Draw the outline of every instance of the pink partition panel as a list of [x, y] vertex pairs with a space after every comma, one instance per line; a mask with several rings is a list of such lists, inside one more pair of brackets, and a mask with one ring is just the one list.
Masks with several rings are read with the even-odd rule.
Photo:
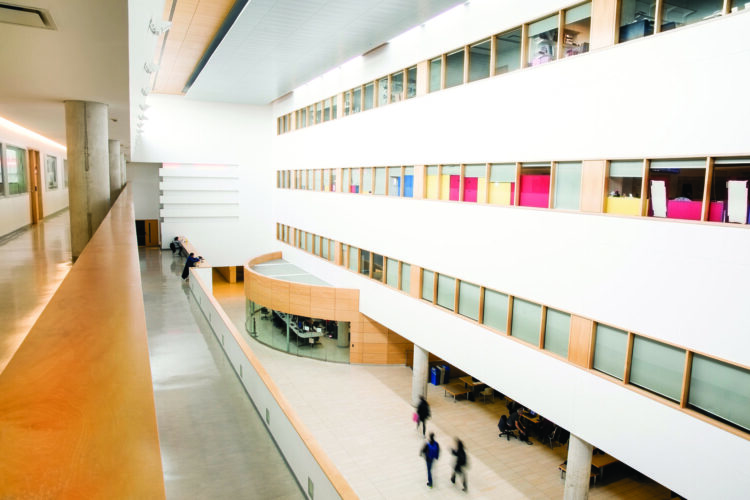
[[724, 201], [719, 201], [717, 202], [711, 202], [709, 208], [709, 221], [724, 222]]
[[455, 201], [459, 201], [460, 181], [460, 175], [450, 175], [450, 186], [449, 199]]
[[548, 208], [549, 204], [550, 175], [521, 175], [520, 190], [520, 206]]
[[667, 200], [667, 218], [690, 220], [701, 220], [702, 201], [683, 201]]
[[477, 202], [477, 198], [478, 178], [473, 178], [469, 177], [464, 179], [464, 187], [463, 200], [466, 202]]

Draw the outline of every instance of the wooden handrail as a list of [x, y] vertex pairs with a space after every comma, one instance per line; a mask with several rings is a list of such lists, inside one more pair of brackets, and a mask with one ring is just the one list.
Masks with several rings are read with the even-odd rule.
[[57, 499], [166, 498], [157, 431], [131, 189], [126, 187], [0, 377], [0, 498], [53, 498]]

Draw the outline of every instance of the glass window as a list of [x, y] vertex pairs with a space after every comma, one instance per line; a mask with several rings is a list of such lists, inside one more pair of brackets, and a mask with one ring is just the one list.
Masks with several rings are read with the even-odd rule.
[[493, 290], [485, 289], [484, 294], [483, 319], [482, 323], [501, 332], [505, 333], [507, 328], [508, 308], [508, 295], [497, 292]]
[[10, 195], [23, 193], [27, 192], [26, 159], [25, 150], [11, 146], [6, 146], [6, 161], [5, 163], [7, 175], [8, 191]]
[[301, 170], [299, 173], [299, 178], [298, 189], [307, 189], [307, 183], [308, 171], [306, 170]]
[[370, 272], [370, 252], [362, 250], [360, 252], [359, 273], [369, 276]]
[[377, 87], [377, 106], [381, 106], [386, 105], [389, 101], [389, 92], [388, 77], [383, 77], [376, 81]]
[[452, 311], [455, 310], [455, 289], [456, 279], [440, 274], [438, 274], [437, 299], [437, 304]]
[[401, 263], [401, 280], [400, 289], [408, 293], [410, 292], [410, 271], [411, 273], [410, 264]]
[[443, 165], [441, 169], [440, 195], [440, 199], [447, 200], [459, 201], [460, 179], [460, 165]]
[[472, 202], [487, 203], [486, 164], [473, 164], [464, 166], [463, 202]]
[[446, 55], [446, 67], [445, 88], [453, 87], [464, 83], [464, 58], [465, 56], [464, 49]]
[[621, 0], [619, 16], [620, 21], [619, 34], [619, 42], [623, 42], [634, 39], [653, 34], [654, 30], [654, 18], [655, 14], [656, 0]]
[[521, 168], [519, 202], [519, 206], [545, 208], [549, 208], [550, 176], [550, 167], [548, 163], [522, 163]]
[[388, 167], [388, 196], [401, 196], [401, 167]]
[[390, 101], [391, 103], [398, 102], [404, 99], [404, 71], [400, 71], [391, 75], [391, 88]]
[[386, 284], [394, 288], [398, 288], [399, 268], [398, 261], [394, 259], [388, 258], [386, 261]]
[[683, 160], [652, 160], [649, 176], [650, 202], [649, 216], [691, 220], [701, 220], [705, 179], [705, 159], [687, 159]]
[[589, 48], [591, 16], [591, 2], [589, 2], [566, 10], [564, 19], [565, 23], [562, 53], [562, 57], [568, 57], [583, 53], [588, 52]]
[[688, 401], [690, 407], [715, 416], [725, 421], [750, 431], [750, 371], [696, 354], [693, 357], [690, 379], [690, 387]]
[[331, 114], [330, 99], [327, 99], [323, 101], [323, 121], [329, 121], [331, 118]]
[[626, 357], [628, 335], [625, 331], [599, 324], [597, 324], [594, 352], [593, 368], [617, 378], [623, 380]]
[[373, 270], [372, 274], [372, 278], [379, 281], [383, 282], [383, 268], [384, 260], [383, 256], [378, 254], [372, 253], [372, 266]]
[[315, 113], [314, 116], [314, 123], [317, 124], [322, 122], [322, 107], [320, 102], [318, 102], [314, 104]]
[[560, 162], [556, 164], [555, 181], [555, 185], [554, 208], [573, 210], [580, 210], [580, 201], [581, 179], [582, 166], [581, 162]]
[[422, 272], [422, 299], [426, 300], [430, 302], [434, 302], [434, 274], [432, 271], [424, 270]]
[[306, 244], [305, 248], [308, 252], [313, 253], [314, 253], [315, 248], [314, 250], [313, 242], [314, 236], [313, 234], [308, 232], [307, 234], [306, 232]]
[[508, 32], [496, 36], [495, 70], [495, 74], [501, 74], [519, 69], [521, 64], [521, 50], [522, 32], [521, 28], [517, 28]]
[[46, 177], [47, 189], [58, 189], [57, 161], [57, 157], [46, 155]]
[[329, 240], [326, 238], [322, 238], [321, 241], [321, 256], [326, 259], [330, 258], [329, 257]]
[[566, 359], [568, 355], [568, 351], [570, 324], [570, 315], [554, 309], [548, 308], [546, 312], [544, 349], [555, 353]]
[[315, 179], [315, 183], [313, 187], [314, 190], [319, 191], [323, 190], [323, 180], [322, 178], [323, 174], [322, 169], [316, 169], [314, 172]]
[[344, 116], [348, 116], [350, 114], [351, 106], [351, 91], [348, 91], [344, 93]]
[[374, 106], [375, 89], [373, 81], [364, 86], [364, 103], [363, 110], [371, 110]]
[[480, 287], [476, 285], [462, 281], [459, 281], [459, 298], [458, 313], [474, 320], [479, 320], [479, 305]]
[[372, 184], [373, 178], [372, 169], [371, 167], [367, 167], [362, 169], [362, 177], [361, 192], [363, 193], [372, 194], [373, 182]]
[[710, 203], [708, 220], [717, 222], [748, 223], [748, 207], [750, 203], [748, 196], [748, 186], [750, 186], [750, 158], [719, 158], [715, 160], [710, 190]]
[[352, 113], [357, 113], [361, 111], [362, 103], [361, 98], [362, 100], [362, 91], [360, 86], [352, 90]]
[[297, 232], [299, 239], [299, 241], [297, 247], [303, 250], [305, 249], [306, 238], [305, 237], [305, 232], [303, 231], [299, 231]]
[[408, 68], [407, 73], [406, 98], [407, 100], [416, 96], [417, 74], [417, 69], [415, 65], [414, 67]]
[[439, 187], [438, 170], [438, 166], [434, 165], [430, 165], [426, 167], [426, 199], [439, 199]]
[[375, 170], [375, 187], [374, 194], [379, 195], [386, 195], [386, 167], [378, 167], [373, 170]]
[[671, 0], [662, 3], [662, 18], [661, 31], [665, 31], [707, 19], [720, 16], [723, 8], [723, 0]]
[[528, 65], [533, 66], [540, 65], [554, 60], [557, 58], [555, 53], [558, 33], [558, 15], [556, 14], [530, 24], [528, 32]]
[[323, 190], [326, 191], [330, 191], [331, 181], [331, 169], [325, 169], [323, 172]]
[[442, 77], [441, 73], [442, 69], [442, 55], [430, 61], [429, 82], [429, 92], [437, 91], [441, 89], [441, 81]]
[[632, 161], [614, 161], [610, 162], [607, 192], [608, 190], [608, 195], [605, 201], [605, 213], [611, 213], [625, 215], [632, 215], [637, 216], [641, 215], [641, 193], [643, 170], [643, 160], [634, 160]]
[[403, 185], [402, 196], [407, 197], [413, 197], [414, 170], [414, 166], [405, 166], [404, 168]]
[[349, 269], [356, 272], [358, 268], [358, 249], [355, 247], [350, 246], [349, 249]]
[[352, 168], [350, 171], [351, 180], [350, 191], [352, 193], [360, 193], [360, 184], [359, 180], [360, 174], [360, 169], [356, 168]]
[[333, 97], [329, 100], [331, 101], [331, 119], [336, 119], [337, 117], [337, 97]]
[[535, 346], [539, 346], [539, 342], [541, 327], [541, 306], [531, 302], [516, 298], [513, 299], [513, 309], [511, 325], [511, 335], [531, 344]]
[[676, 402], [680, 402], [683, 375], [685, 363], [685, 350], [635, 335], [633, 342], [633, 347], [629, 382], [666, 397]]
[[469, 72], [468, 81], [470, 82], [489, 77], [490, 71], [490, 62], [491, 40], [486, 40], [470, 47], [469, 52]]
[[509, 163], [507, 164], [494, 164], [490, 166], [489, 202], [492, 204], [503, 205], [513, 205], [515, 197], [516, 171], [516, 163]]
[[336, 191], [336, 170], [332, 169], [331, 170], [330, 187], [330, 191]]

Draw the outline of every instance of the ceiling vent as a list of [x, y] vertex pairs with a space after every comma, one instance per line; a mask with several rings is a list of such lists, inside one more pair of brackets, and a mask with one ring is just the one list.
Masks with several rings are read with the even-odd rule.
[[0, 22], [5, 23], [38, 28], [55, 30], [56, 28], [51, 16], [47, 10], [39, 8], [23, 6], [0, 2]]

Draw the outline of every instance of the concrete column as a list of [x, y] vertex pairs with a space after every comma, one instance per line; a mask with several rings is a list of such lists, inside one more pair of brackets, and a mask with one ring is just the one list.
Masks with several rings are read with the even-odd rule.
[[127, 183], [127, 165], [125, 157], [125, 153], [121, 150], [120, 157], [120, 168], [121, 190]]
[[414, 343], [413, 364], [412, 395], [412, 405], [416, 407], [419, 404], [420, 396], [426, 396], [427, 392], [428, 374], [428, 351], [415, 344]]
[[340, 321], [337, 324], [337, 347], [349, 347], [350, 329], [350, 322]]
[[593, 446], [574, 435], [571, 433], [568, 448], [568, 453], [566, 477], [564, 491], [564, 500], [584, 500], [588, 499]]
[[69, 172], [69, 209], [70, 217], [72, 258], [76, 260], [108, 212], [110, 205], [109, 169], [108, 148], [108, 108], [107, 104], [83, 101], [65, 101], [66, 134]]
[[110, 204], [113, 205], [117, 198], [122, 188], [121, 175], [121, 160], [120, 141], [111, 139], [108, 141], [109, 153], [109, 172], [110, 194]]

